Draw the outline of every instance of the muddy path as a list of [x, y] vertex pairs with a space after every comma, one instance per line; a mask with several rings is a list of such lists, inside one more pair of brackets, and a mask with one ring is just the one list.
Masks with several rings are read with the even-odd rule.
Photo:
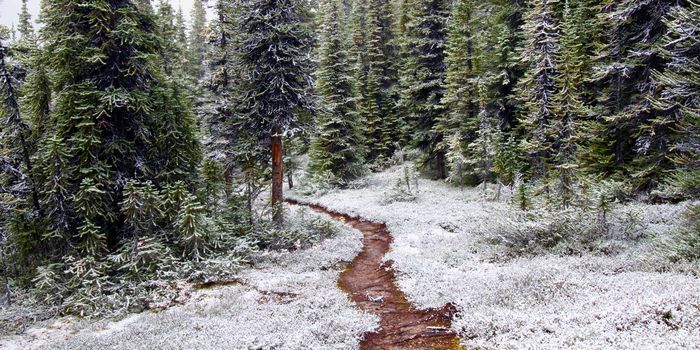
[[360, 308], [381, 317], [379, 330], [365, 334], [360, 348], [364, 350], [387, 349], [463, 349], [460, 345], [459, 339], [450, 328], [455, 308], [449, 304], [439, 309], [418, 310], [413, 307], [404, 294], [396, 285], [394, 272], [390, 265], [382, 261], [384, 256], [389, 250], [393, 238], [384, 224], [371, 222], [355, 217], [329, 210], [321, 206], [303, 203], [288, 199], [287, 203], [306, 206], [317, 212], [325, 214], [363, 232], [363, 249], [340, 275], [338, 284]]

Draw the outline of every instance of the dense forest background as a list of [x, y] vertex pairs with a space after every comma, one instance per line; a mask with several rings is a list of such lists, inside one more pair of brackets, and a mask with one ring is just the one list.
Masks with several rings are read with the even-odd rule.
[[[0, 45], [0, 88], [3, 95], [0, 160], [0, 221], [5, 299], [10, 302], [12, 290], [33, 289], [42, 301], [62, 305], [65, 312], [89, 314], [158, 289], [153, 280], [225, 278], [255, 250], [292, 243], [293, 229], [284, 225], [281, 182], [285, 175], [291, 188], [301, 155], [309, 153], [309, 178], [319, 186], [347, 186], [367, 172], [384, 169], [399, 154], [415, 153], [416, 167], [425, 175], [463, 186], [493, 183], [514, 189], [517, 206], [526, 211], [536, 196], [555, 209], [590, 205], [602, 211], [613, 200], [676, 201], [696, 198], [700, 192], [700, 5], [692, 1], [670, 0], [402, 0], [238, 0], [196, 1], [189, 29], [182, 14], [165, 1], [134, 0], [42, 1], [41, 29], [35, 33], [25, 2], [18, 29], [2, 29]], [[589, 204], [586, 192], [601, 183], [614, 184], [618, 190]], [[214, 18], [207, 22], [205, 6], [213, 6]], [[271, 186], [272, 201], [261, 200]]]

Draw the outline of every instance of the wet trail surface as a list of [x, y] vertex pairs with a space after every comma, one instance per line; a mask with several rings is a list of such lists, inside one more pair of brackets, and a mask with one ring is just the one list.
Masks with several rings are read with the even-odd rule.
[[332, 211], [318, 205], [302, 203], [294, 200], [287, 200], [291, 204], [306, 206], [317, 212], [323, 213], [356, 229], [363, 233], [363, 249], [340, 275], [338, 284], [341, 289], [350, 295], [351, 299], [361, 308], [380, 317], [380, 326], [378, 330], [365, 334], [360, 348], [364, 350], [387, 349], [463, 349], [460, 345], [459, 339], [450, 328], [455, 308], [449, 304], [439, 309], [418, 310], [413, 307], [404, 294], [396, 285], [394, 272], [389, 263], [383, 263], [383, 257], [389, 250], [393, 238], [384, 224], [367, 221], [363, 219]]

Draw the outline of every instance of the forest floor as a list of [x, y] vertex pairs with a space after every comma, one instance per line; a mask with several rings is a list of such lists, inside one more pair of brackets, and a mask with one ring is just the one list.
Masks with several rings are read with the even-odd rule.
[[615, 213], [636, 216], [636, 230], [641, 232], [640, 237], [631, 238], [614, 232], [597, 244], [599, 249], [588, 251], [581, 249], [572, 254], [565, 250], [518, 256], [513, 256], [500, 245], [492, 243], [516, 211], [506, 190], [498, 201], [494, 201], [494, 188], [456, 188], [442, 182], [419, 178], [414, 185], [415, 200], [393, 201], [396, 184], [405, 174], [401, 165], [370, 176], [358, 188], [331, 192], [321, 196], [299, 197], [332, 210], [386, 224], [394, 239], [386, 258], [397, 272], [398, 285], [410, 302], [422, 309], [438, 308], [451, 302], [459, 309], [452, 323], [453, 329], [468, 349], [700, 349], [700, 283], [697, 266], [670, 262], [658, 253], [658, 243], [676, 230], [689, 203], [656, 205], [633, 203], [619, 206]]
[[[314, 203], [333, 211], [385, 224], [393, 239], [381, 263], [392, 267], [392, 277], [405, 300], [420, 310], [439, 310], [450, 303], [457, 310], [449, 326], [467, 349], [565, 349], [700, 349], [700, 280], [694, 267], [670, 262], [657, 256], [657, 242], [675, 230], [688, 203], [669, 205], [626, 204], [623, 209], [639, 216], [639, 230], [646, 232], [640, 239], [613, 238], [599, 243], [601, 249], [573, 253], [557, 250], [515, 257], [492, 240], [515, 210], [506, 191], [498, 202], [493, 200], [493, 189], [461, 189], [436, 181], [418, 179], [413, 188], [414, 198], [396, 200], [392, 194], [398, 180], [404, 176], [404, 167], [399, 166], [368, 176], [357, 188], [312, 195], [291, 192], [294, 199]], [[383, 318], [363, 310], [362, 300], [351, 298], [340, 288], [345, 268], [362, 250], [362, 232], [338, 223], [339, 234], [305, 250], [266, 253], [253, 267], [240, 272], [237, 284], [194, 291], [188, 302], [161, 312], [134, 314], [119, 320], [86, 321], [73, 318], [54, 319], [38, 324], [19, 335], [0, 337], [0, 348], [15, 349], [199, 349], [359, 349], [363, 334], [379, 330]], [[290, 217], [314, 214], [292, 205]]]

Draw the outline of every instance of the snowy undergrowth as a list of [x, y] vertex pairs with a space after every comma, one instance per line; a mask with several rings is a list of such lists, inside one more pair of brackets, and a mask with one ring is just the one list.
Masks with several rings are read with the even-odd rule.
[[419, 193], [414, 200], [401, 202], [386, 201], [396, 183], [405, 174], [402, 166], [369, 176], [365, 188], [330, 192], [320, 196], [302, 198], [337, 210], [386, 223], [395, 238], [387, 257], [398, 271], [398, 284], [413, 303], [422, 308], [437, 307], [453, 301], [461, 311], [452, 324], [468, 348], [491, 349], [556, 349], [565, 348], [588, 349], [612, 348], [619, 349], [700, 349], [700, 283], [695, 265], [674, 264], [658, 253], [658, 241], [670, 235], [681, 221], [680, 215], [689, 204], [661, 205], [630, 204], [615, 210], [638, 213], [644, 233], [639, 237], [626, 238], [613, 232], [599, 246], [614, 245], [614, 249], [589, 251], [582, 250], [572, 254], [554, 250], [528, 256], [513, 256], [503, 245], [487, 243], [516, 209], [506, 201], [507, 193], [499, 203], [488, 200], [493, 194], [483, 195], [481, 189], [458, 189], [437, 181], [418, 180]]
[[[158, 313], [146, 313], [130, 316], [118, 322], [108, 321], [90, 322], [67, 319], [54, 320], [44, 327], [31, 329], [21, 335], [0, 339], [0, 348], [17, 349], [224, 349], [353, 349], [358, 348], [361, 335], [377, 326], [378, 318], [356, 309], [346, 294], [337, 288], [337, 276], [344, 267], [361, 249], [361, 232], [333, 223], [339, 233], [333, 237], [323, 240], [309, 248], [290, 252], [267, 252], [255, 268], [242, 270], [237, 276], [241, 283], [225, 287], [196, 291], [190, 302]], [[302, 216], [318, 215], [292, 207], [292, 221]]]

